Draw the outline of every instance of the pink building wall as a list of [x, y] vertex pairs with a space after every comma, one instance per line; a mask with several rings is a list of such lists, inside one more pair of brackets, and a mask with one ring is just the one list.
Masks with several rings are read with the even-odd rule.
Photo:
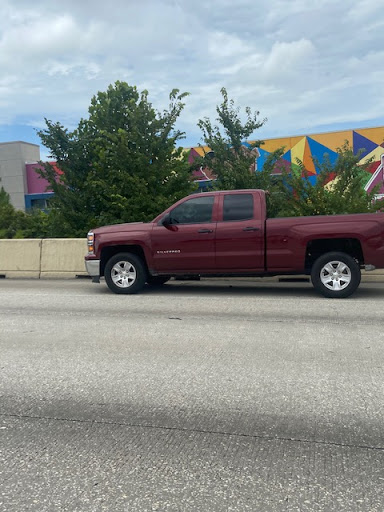
[[[47, 188], [49, 184], [48, 181], [40, 177], [35, 170], [37, 168], [42, 170], [42, 165], [37, 163], [26, 164], [26, 168], [27, 186], [28, 194], [41, 194], [47, 192]], [[53, 164], [55, 162], [49, 162]]]

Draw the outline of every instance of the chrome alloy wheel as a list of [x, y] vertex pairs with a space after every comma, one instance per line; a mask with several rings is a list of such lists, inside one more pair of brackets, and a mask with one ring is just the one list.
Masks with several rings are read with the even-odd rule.
[[114, 284], [120, 288], [126, 288], [130, 287], [135, 283], [137, 275], [135, 267], [130, 262], [126, 261], [120, 261], [113, 265], [111, 272], [111, 278]]
[[337, 291], [343, 290], [348, 287], [351, 282], [352, 277], [351, 270], [348, 265], [341, 261], [330, 261], [320, 270], [320, 278], [323, 285], [330, 290]]

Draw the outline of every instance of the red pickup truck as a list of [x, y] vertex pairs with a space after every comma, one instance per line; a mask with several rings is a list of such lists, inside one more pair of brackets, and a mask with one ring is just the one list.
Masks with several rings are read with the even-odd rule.
[[360, 285], [361, 269], [371, 270], [384, 267], [384, 213], [284, 218], [267, 218], [265, 191], [255, 190], [209, 192], [191, 195], [179, 201], [148, 223], [130, 223], [97, 228], [88, 233], [88, 253], [85, 259], [87, 271], [94, 281], [99, 282], [99, 277], [103, 275], [108, 286], [114, 293], [131, 294], [140, 291], [144, 285], [161, 285], [174, 276], [201, 276], [210, 277], [241, 276], [310, 275], [314, 286], [322, 295], [332, 298], [342, 298], [350, 296]]

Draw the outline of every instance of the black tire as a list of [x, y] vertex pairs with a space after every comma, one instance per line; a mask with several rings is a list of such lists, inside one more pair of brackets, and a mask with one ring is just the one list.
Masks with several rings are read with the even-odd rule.
[[324, 296], [330, 298], [345, 298], [353, 294], [359, 286], [361, 279], [361, 273], [359, 265], [352, 257], [345, 253], [339, 252], [329, 252], [319, 257], [315, 262], [312, 268], [311, 274], [311, 278], [314, 288]]
[[170, 280], [170, 276], [148, 276], [147, 279], [147, 284], [154, 287], [163, 285], [164, 284], [168, 281]]
[[110, 258], [106, 264], [104, 272], [105, 281], [112, 292], [119, 294], [134, 294], [140, 291], [144, 286], [147, 279], [147, 270], [141, 259], [137, 255], [129, 253], [118, 253]]

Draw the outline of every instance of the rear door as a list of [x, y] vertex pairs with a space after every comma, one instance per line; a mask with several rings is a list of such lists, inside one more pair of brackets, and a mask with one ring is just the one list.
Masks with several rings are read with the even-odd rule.
[[216, 230], [216, 267], [218, 271], [237, 271], [241, 272], [245, 270], [254, 271], [264, 271], [264, 218], [262, 212], [261, 203], [258, 195], [249, 191], [242, 191], [234, 193], [227, 193], [223, 192], [220, 196], [219, 215]]
[[216, 213], [220, 196], [203, 193], [199, 197], [195, 196], [182, 202], [170, 211], [171, 225], [166, 227], [159, 223], [153, 227], [151, 238], [152, 244], [152, 260], [154, 264], [154, 270], [161, 272], [183, 271], [188, 272], [196, 272], [214, 269], [215, 263], [215, 250], [214, 243], [216, 227]]

